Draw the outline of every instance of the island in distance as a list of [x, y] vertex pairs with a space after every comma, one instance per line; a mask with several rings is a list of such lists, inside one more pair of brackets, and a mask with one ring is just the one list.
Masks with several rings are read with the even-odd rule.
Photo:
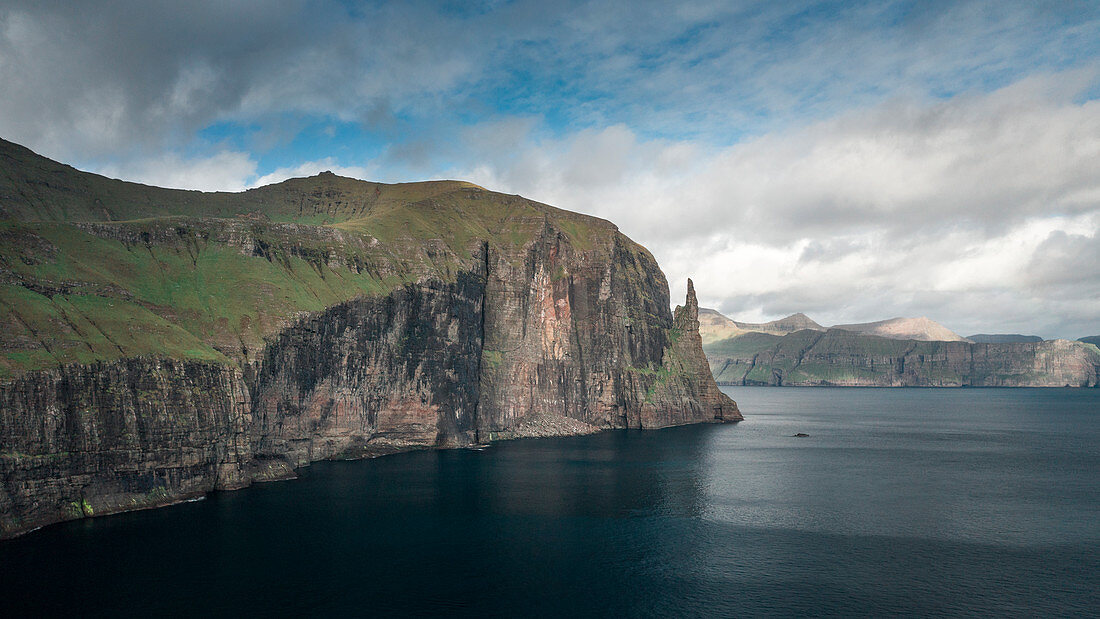
[[294, 469], [322, 459], [353, 459], [415, 449], [473, 446], [508, 438], [584, 434], [612, 428], [649, 428], [741, 420], [737, 405], [715, 385], [701, 347], [695, 292], [689, 279], [686, 302], [672, 311], [667, 280], [651, 254], [607, 221], [456, 181], [380, 184], [323, 173], [237, 193], [170, 190], [115, 180], [77, 170], [0, 139], [0, 414], [0, 539], [55, 522], [158, 506], [294, 475]]
[[974, 386], [1021, 387], [1097, 387], [1100, 373], [1100, 351], [1094, 341], [1043, 340], [1039, 337], [1010, 334], [983, 334], [966, 338], [927, 318], [898, 318], [868, 323], [839, 325], [826, 328], [800, 313], [767, 323], [747, 323], [735, 321], [714, 310], [701, 307], [699, 318], [704, 350], [717, 383], [721, 385], [947, 387]]

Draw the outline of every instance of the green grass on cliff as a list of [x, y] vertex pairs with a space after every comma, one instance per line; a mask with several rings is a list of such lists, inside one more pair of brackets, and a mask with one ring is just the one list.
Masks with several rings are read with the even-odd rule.
[[259, 256], [219, 243], [188, 245], [128, 245], [116, 240], [102, 238], [63, 224], [33, 224], [7, 228], [37, 248], [45, 241], [52, 249], [39, 261], [12, 260], [10, 244], [0, 256], [0, 267], [8, 273], [8, 282], [0, 285], [0, 299], [6, 315], [0, 371], [5, 373], [63, 363], [155, 354], [226, 362], [226, 355], [260, 347], [265, 337], [300, 311], [315, 311], [355, 296], [377, 294], [405, 282], [402, 277], [385, 278], [370, 272], [357, 273], [345, 267], [332, 268], [272, 249], [273, 257]]
[[[595, 252], [607, 258], [617, 231], [610, 223], [453, 180], [387, 185], [322, 174], [234, 194], [170, 190], [114, 180], [72, 169], [0, 139], [0, 377], [66, 363], [144, 355], [161, 355], [236, 364], [255, 354], [269, 337], [304, 312], [312, 312], [359, 296], [384, 294], [403, 284], [429, 278], [451, 281], [462, 271], [474, 268], [483, 243], [504, 260], [519, 263], [535, 238], [549, 238], [571, 252]], [[634, 252], [646, 250], [627, 242]]]

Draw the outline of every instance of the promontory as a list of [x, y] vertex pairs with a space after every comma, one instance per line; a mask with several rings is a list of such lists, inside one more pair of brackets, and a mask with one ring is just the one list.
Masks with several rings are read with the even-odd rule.
[[9, 537], [52, 522], [163, 505], [294, 474], [296, 468], [321, 459], [365, 457], [418, 448], [458, 447], [517, 437], [579, 434], [614, 428], [647, 428], [742, 419], [736, 405], [714, 384], [698, 333], [698, 306], [689, 280], [687, 301], [672, 313], [667, 282], [651, 254], [605, 221], [455, 180], [383, 185], [325, 173], [236, 193], [208, 193], [150, 187], [82, 172], [0, 139], [0, 537]]

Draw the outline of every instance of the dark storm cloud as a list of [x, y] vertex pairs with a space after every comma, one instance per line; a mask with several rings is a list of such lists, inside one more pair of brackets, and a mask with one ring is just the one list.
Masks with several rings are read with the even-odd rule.
[[422, 97], [454, 88], [471, 67], [462, 33], [430, 11], [401, 11], [383, 6], [365, 8], [354, 20], [338, 3], [296, 2], [111, 3], [75, 9], [63, 3], [16, 3], [0, 10], [0, 77], [7, 86], [0, 96], [0, 134], [56, 154], [85, 157], [117, 155], [135, 147], [153, 149], [186, 144], [193, 132], [217, 120], [247, 120], [282, 112], [372, 116], [391, 98]]

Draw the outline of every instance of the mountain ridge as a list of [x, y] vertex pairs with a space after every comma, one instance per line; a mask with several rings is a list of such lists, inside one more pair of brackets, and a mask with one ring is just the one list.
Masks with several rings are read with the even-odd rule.
[[907, 340], [898, 340], [832, 328], [824, 333], [806, 330], [783, 336], [753, 333], [707, 344], [704, 349], [716, 380], [723, 385], [932, 387], [1097, 387], [1100, 373], [1100, 349], [1090, 344], [1060, 340], [1033, 342], [993, 344]]
[[801, 330], [826, 331], [830, 329], [839, 329], [895, 339], [911, 339], [927, 341], [965, 341], [965, 339], [942, 325], [925, 317], [915, 318], [894, 318], [873, 322], [836, 325], [827, 328], [814, 321], [803, 313], [798, 313], [779, 319], [764, 323], [754, 323], [740, 322], [729, 318], [716, 310], [703, 308], [700, 313], [706, 316], [703, 326], [704, 341], [711, 342], [749, 332], [765, 333], [775, 335], [784, 335]]
[[894, 339], [926, 341], [966, 341], [963, 337], [940, 324], [926, 317], [908, 318], [900, 317], [871, 322], [835, 325], [830, 329], [838, 329]]
[[744, 333], [755, 332], [781, 335], [804, 329], [825, 330], [822, 326], [815, 322], [803, 313], [798, 313], [765, 323], [751, 323], [735, 321], [715, 310], [708, 308], [700, 308], [701, 333], [704, 342], [716, 341]]
[[[434, 278], [449, 280], [468, 269], [483, 240], [498, 249], [524, 244], [541, 235], [548, 225], [581, 252], [606, 253], [613, 250], [610, 240], [622, 236], [629, 250], [652, 260], [650, 252], [620, 234], [614, 223], [510, 195], [495, 193], [458, 180], [388, 185], [323, 173], [236, 193], [162, 189], [94, 175], [38, 156], [24, 147], [0, 140], [0, 243], [0, 307], [24, 307], [26, 315], [9, 314], [7, 337], [0, 335], [0, 377], [24, 370], [45, 368], [61, 363], [157, 352], [163, 340], [186, 358], [242, 360], [264, 345], [264, 339], [289, 323], [298, 310], [313, 310], [363, 294], [378, 294], [415, 281]], [[124, 332], [107, 320], [88, 326], [87, 314], [101, 315], [101, 301], [83, 299], [79, 305], [48, 303], [28, 291], [73, 290], [74, 286], [110, 303], [137, 326]], [[289, 296], [257, 308], [247, 293], [223, 277], [228, 271], [258, 286], [290, 290]], [[17, 349], [18, 341], [38, 341], [25, 355], [1, 354]], [[75, 258], [67, 261], [42, 261], [46, 254]], [[263, 255], [267, 265], [249, 259]]]

